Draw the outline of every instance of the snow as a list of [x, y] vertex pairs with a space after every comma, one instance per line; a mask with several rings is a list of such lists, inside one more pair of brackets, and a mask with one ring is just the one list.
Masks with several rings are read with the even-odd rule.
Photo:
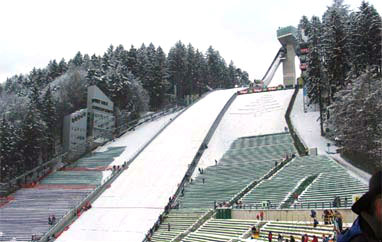
[[[96, 152], [101, 152], [105, 151], [110, 147], [117, 147], [126, 146], [126, 147], [122, 154], [114, 159], [114, 161], [108, 166], [118, 165], [122, 165], [124, 162], [129, 160], [147, 144], [150, 140], [153, 137], [166, 125], [179, 114], [180, 111], [167, 115], [150, 122], [145, 123], [135, 128], [135, 131], [129, 131], [119, 138], [114, 141], [110, 141], [105, 145], [96, 149]], [[107, 179], [111, 175], [112, 171], [108, 170], [109, 171], [103, 171], [103, 180]]]
[[[112, 242], [127, 241], [142, 241], [149, 228], [153, 225], [167, 203], [169, 197], [173, 195], [198, 149], [214, 121], [223, 107], [236, 90], [231, 89], [216, 91], [211, 93], [192, 106], [169, 125], [136, 159], [117, 179], [94, 203], [92, 208], [81, 216], [71, 225], [70, 229], [62, 234], [56, 241], [63, 242], [108, 241]], [[122, 153], [120, 160], [126, 160]], [[120, 145], [127, 144], [116, 140]]]
[[291, 97], [293, 94], [293, 90], [281, 90], [283, 91], [278, 91], [239, 95], [231, 105], [223, 117], [208, 145], [208, 149], [205, 150], [199, 162], [199, 167], [204, 168], [215, 164], [215, 159], [218, 160], [222, 157], [225, 151], [228, 150], [233, 141], [240, 137], [262, 135], [267, 134], [284, 132], [284, 129], [287, 125], [284, 117]]
[[337, 147], [329, 140], [321, 136], [320, 129], [319, 112], [310, 112], [304, 113], [303, 108], [303, 93], [301, 89], [296, 98], [295, 103], [293, 109], [291, 113], [291, 120], [296, 131], [305, 144], [310, 148], [317, 148], [317, 153], [320, 155], [328, 155], [347, 168], [349, 174], [363, 182], [367, 185], [371, 175], [353, 166], [346, 161], [338, 154], [327, 154], [328, 148], [327, 144], [330, 143], [329, 153], [335, 153]]

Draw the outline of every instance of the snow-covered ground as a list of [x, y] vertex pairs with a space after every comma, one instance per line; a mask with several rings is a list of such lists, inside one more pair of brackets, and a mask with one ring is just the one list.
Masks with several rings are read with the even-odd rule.
[[[130, 160], [135, 154], [149, 142], [151, 138], [155, 136], [160, 130], [179, 114], [180, 111], [167, 115], [150, 122], [145, 123], [135, 128], [135, 131], [129, 131], [119, 138], [109, 142], [103, 146], [100, 147], [95, 150], [97, 152], [101, 152], [106, 151], [109, 147], [113, 147], [124, 146], [126, 147], [122, 154], [114, 159], [110, 166], [117, 165], [122, 165], [126, 161]], [[103, 175], [104, 179], [111, 175], [111, 171], [109, 170], [107, 171], [103, 171]]]
[[[136, 159], [125, 172], [121, 174], [111, 187], [102, 194], [94, 203], [92, 208], [84, 214], [65, 232], [56, 240], [63, 242], [108, 241], [112, 242], [119, 241], [142, 241], [146, 233], [158, 218], [169, 198], [173, 194], [212, 124], [223, 107], [236, 90], [232, 89], [217, 91], [211, 93], [192, 106], [169, 125]], [[122, 141], [119, 145], [126, 145]], [[126, 156], [120, 159], [125, 160]]]
[[208, 149], [205, 150], [199, 163], [199, 167], [207, 167], [215, 164], [215, 159], [219, 160], [228, 149], [233, 141], [240, 137], [247, 136], [251, 136], [275, 133], [284, 132], [284, 129], [287, 125], [284, 117], [290, 100], [294, 90], [282, 90], [284, 91], [279, 91], [240, 95], [235, 100], [231, 105], [223, 117], [213, 136], [208, 145]]
[[[305, 144], [310, 148], [317, 148], [317, 153], [331, 156], [333, 158], [348, 169], [349, 174], [354, 176], [366, 184], [368, 184], [368, 179], [369, 181], [371, 175], [353, 166], [347, 162], [338, 154], [329, 154], [335, 152], [337, 148], [331, 141], [320, 135], [320, 129], [319, 112], [310, 112], [304, 113], [303, 106], [303, 93], [301, 89], [296, 98], [294, 106], [291, 115], [291, 120], [297, 132], [302, 139]], [[327, 143], [331, 144], [328, 151]]]

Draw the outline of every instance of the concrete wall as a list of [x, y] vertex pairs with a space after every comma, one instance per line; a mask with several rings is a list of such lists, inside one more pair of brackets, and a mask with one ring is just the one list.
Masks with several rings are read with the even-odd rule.
[[[312, 218], [310, 216], [310, 209], [297, 210], [260, 210], [238, 209], [232, 209], [232, 219], [252, 219], [250, 220], [256, 219], [256, 215], [260, 213], [260, 211], [264, 211], [264, 219], [267, 220], [293, 221], [312, 221]], [[349, 209], [336, 209], [341, 213], [343, 217], [343, 223], [352, 223], [356, 218], [358, 216]], [[323, 209], [314, 209], [317, 213], [317, 218], [321, 224], [323, 221]]]
[[89, 135], [93, 137], [93, 142], [101, 143], [112, 138], [114, 127], [115, 129], [115, 119], [113, 113], [114, 105], [112, 101], [96, 86], [89, 86], [88, 88], [87, 103], [87, 107], [90, 114]]
[[295, 60], [296, 52], [295, 54], [294, 44], [288, 42], [286, 45], [286, 50], [287, 50], [286, 54], [286, 58], [283, 62], [283, 81], [285, 86], [294, 86], [295, 84], [296, 77], [295, 64]]
[[87, 109], [82, 109], [80, 110], [75, 112], [64, 117], [63, 133], [63, 137], [64, 151], [67, 151], [79, 148], [80, 146], [83, 150], [86, 143], [87, 131]]

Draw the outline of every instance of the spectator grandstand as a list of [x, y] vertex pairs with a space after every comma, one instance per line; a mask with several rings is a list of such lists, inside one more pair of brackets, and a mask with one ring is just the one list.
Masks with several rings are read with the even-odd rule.
[[246, 137], [239, 139], [233, 143], [231, 147], [224, 155], [217, 165], [206, 168], [203, 173], [196, 177], [195, 181], [185, 187], [184, 196], [179, 199], [179, 206], [182, 208], [213, 208], [215, 200], [217, 203], [230, 200], [247, 185], [254, 180], [257, 180], [263, 176], [278, 162], [285, 158], [288, 153], [289, 157], [293, 153], [297, 153], [293, 145], [291, 137], [288, 133], [282, 133], [278, 134], [252, 137]]
[[251, 220], [246, 220], [224, 219], [210, 219], [202, 226], [196, 231], [191, 233], [182, 240], [184, 242], [197, 242], [220, 241], [229, 241], [232, 239], [236, 239], [242, 236], [250, 231], [252, 227], [258, 225], [259, 221]]
[[[54, 215], [57, 221], [79, 204], [98, 186], [102, 183], [102, 172], [97, 170], [93, 171], [89, 168], [94, 168], [99, 166], [106, 167], [112, 162], [114, 157], [118, 156], [124, 149], [124, 147], [113, 147], [104, 152], [96, 152], [86, 157], [71, 165], [67, 168], [49, 175], [34, 187], [21, 189], [12, 194], [12, 200], [0, 208], [0, 230], [2, 234], [0, 241], [9, 241], [14, 238], [18, 241], [30, 241], [33, 235], [40, 237], [49, 230], [52, 225], [48, 224], [48, 220], [49, 216]], [[81, 172], [75, 169], [82, 168]]]
[[[230, 149], [225, 153], [217, 165], [208, 167], [192, 181], [187, 184], [184, 189], [183, 196], [179, 196], [178, 203], [179, 209], [172, 209], [168, 216], [171, 217], [179, 211], [193, 211], [189, 209], [200, 209], [206, 212], [224, 202], [227, 204], [244, 188], [253, 181], [261, 179], [275, 167], [275, 161], [279, 166], [288, 154], [289, 157], [297, 152], [294, 147], [292, 139], [288, 133], [276, 133], [278, 134], [256, 136], [252, 137], [243, 137], [233, 142]], [[176, 231], [179, 233], [166, 233], [166, 239], [154, 233], [153, 237], [153, 241], [169, 241], [188, 229], [189, 227], [184, 226], [182, 231]], [[167, 216], [160, 226], [158, 231], [167, 230]], [[190, 226], [202, 216], [194, 216], [193, 220], [189, 222]]]
[[[270, 179], [264, 181], [254, 188], [243, 199], [243, 203], [261, 208], [266, 200], [271, 202], [271, 208], [280, 208], [281, 204], [291, 196], [297, 186], [305, 179], [310, 176], [318, 176], [298, 198], [295, 204], [286, 204], [286, 207], [316, 207], [329, 208], [333, 207], [332, 202], [337, 195], [344, 200], [350, 201], [346, 204], [347, 208], [351, 206], [352, 194], [361, 193], [367, 191], [367, 186], [362, 183], [358, 180], [347, 173], [345, 168], [338, 164], [329, 157], [323, 155], [321, 156], [312, 156], [298, 157], [290, 162], [278, 173]], [[345, 203], [339, 205], [344, 208]]]

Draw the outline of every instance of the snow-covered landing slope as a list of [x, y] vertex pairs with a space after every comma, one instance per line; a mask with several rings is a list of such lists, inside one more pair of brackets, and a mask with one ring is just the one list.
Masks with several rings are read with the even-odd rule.
[[199, 163], [199, 167], [206, 167], [215, 164], [215, 159], [219, 160], [228, 149], [233, 141], [240, 137], [260, 135], [274, 133], [284, 132], [284, 129], [287, 125], [284, 117], [289, 103], [294, 90], [282, 90], [284, 91], [279, 91], [240, 95], [234, 101], [223, 117], [212, 138]]
[[136, 159], [125, 172], [121, 174], [111, 187], [102, 194], [94, 203], [92, 209], [85, 213], [72, 225], [70, 229], [62, 234], [57, 241], [73, 242], [80, 241], [104, 242], [129, 241], [129, 242], [142, 241], [148, 229], [152, 226], [167, 203], [169, 197], [173, 194], [207, 133], [220, 111], [236, 90], [232, 89], [213, 92], [192, 106], [169, 125]]
[[[166, 125], [179, 114], [180, 111], [174, 113], [166, 115], [155, 120], [150, 122], [145, 123], [139, 126], [133, 131], [129, 131], [119, 138], [109, 142], [103, 146], [96, 149], [96, 152], [101, 152], [106, 151], [110, 147], [117, 147], [124, 146], [126, 147], [122, 154], [114, 159], [110, 166], [117, 165], [122, 165], [126, 161], [130, 160], [140, 150]], [[104, 179], [111, 175], [111, 171], [110, 170], [106, 171], [103, 171], [103, 175]]]

